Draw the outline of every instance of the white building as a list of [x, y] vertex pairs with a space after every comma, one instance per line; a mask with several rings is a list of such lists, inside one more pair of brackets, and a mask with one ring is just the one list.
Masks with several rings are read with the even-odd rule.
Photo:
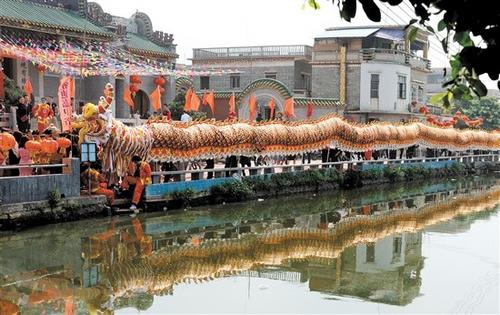
[[365, 122], [373, 120], [384, 120], [397, 121], [410, 118], [419, 112], [417, 108], [412, 108], [412, 102], [425, 103], [425, 88], [427, 81], [427, 76], [430, 71], [430, 62], [427, 58], [428, 46], [428, 32], [418, 29], [414, 41], [409, 41], [409, 34], [412, 27], [407, 29], [402, 25], [395, 26], [382, 26], [329, 28], [322, 34], [315, 38], [312, 62], [312, 97], [322, 97], [337, 98], [342, 102], [346, 102], [346, 116], [358, 121]]

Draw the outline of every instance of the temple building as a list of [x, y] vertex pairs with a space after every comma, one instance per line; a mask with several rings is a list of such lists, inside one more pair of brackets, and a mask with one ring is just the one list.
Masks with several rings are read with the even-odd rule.
[[[77, 112], [79, 103], [93, 102], [97, 103], [106, 83], [111, 82], [115, 87], [115, 99], [112, 105], [112, 110], [116, 117], [126, 120], [136, 113], [143, 118], [148, 117], [152, 112], [149, 96], [156, 86], [154, 82], [155, 76], [139, 76], [142, 82], [133, 96], [135, 105], [133, 109], [123, 101], [124, 90], [129, 85], [132, 72], [113, 75], [86, 75], [87, 66], [92, 63], [95, 72], [103, 66], [111, 68], [120, 61], [120, 65], [130, 63], [130, 70], [139, 61], [174, 70], [177, 56], [172, 34], [154, 30], [150, 19], [145, 13], [137, 12], [127, 18], [113, 16], [103, 11], [99, 4], [82, 0], [1, 0], [0, 5], [0, 98], [4, 98], [4, 76], [14, 80], [14, 84], [22, 88], [28, 79], [31, 83], [35, 102], [46, 96], [55, 96], [56, 103], [59, 80], [64, 75], [71, 75], [75, 77], [75, 101], [74, 108]], [[68, 58], [78, 57], [65, 55], [65, 48], [81, 52], [90, 56], [109, 56], [109, 60], [102, 58], [96, 61], [83, 58], [82, 65], [75, 61], [74, 68], [81, 67], [81, 73], [66, 73], [49, 68], [47, 64], [57, 67], [59, 62], [71, 63]], [[161, 96], [162, 104], [171, 101], [175, 93], [175, 77], [166, 77], [165, 93]], [[45, 57], [52, 52], [60, 54], [59, 59], [42, 60], [28, 48], [46, 51]], [[35, 62], [38, 57], [41, 63]]]
[[311, 69], [312, 47], [305, 45], [286, 45], [282, 46], [260, 46], [205, 48], [197, 48], [193, 49], [192, 65], [195, 70], [225, 69], [233, 72], [228, 76], [200, 76], [193, 79], [183, 78], [179, 80], [179, 85], [192, 86], [196, 92], [215, 90], [216, 112], [214, 117], [218, 119], [226, 119], [228, 112], [227, 104], [230, 96], [234, 93], [237, 101], [238, 117], [243, 120], [248, 118], [248, 101], [251, 94], [256, 98], [260, 112], [264, 119], [268, 118], [270, 113], [267, 105], [272, 96], [276, 103], [276, 112], [281, 112], [286, 99], [293, 97], [295, 102], [295, 113], [298, 118], [306, 118], [306, 108], [309, 101], [314, 105], [312, 117], [318, 117], [329, 112], [341, 112], [343, 105], [337, 98], [310, 98], [311, 84]]
[[419, 112], [415, 105], [425, 103], [427, 77], [430, 72], [430, 62], [427, 58], [429, 46], [427, 31], [417, 29], [415, 38], [412, 42], [408, 37], [413, 27], [407, 28], [402, 25], [390, 26], [344, 27], [336, 27], [328, 28], [321, 34], [314, 39], [312, 59], [312, 97], [335, 98], [346, 104], [345, 115], [356, 121], [367, 122], [374, 120], [401, 121], [412, 117]]

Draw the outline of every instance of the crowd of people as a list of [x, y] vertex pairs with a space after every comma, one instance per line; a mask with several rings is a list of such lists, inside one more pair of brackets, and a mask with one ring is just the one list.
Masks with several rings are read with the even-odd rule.
[[[46, 164], [61, 164], [63, 158], [71, 155], [78, 150], [77, 146], [71, 147], [45, 157], [40, 152], [36, 157], [29, 153], [26, 147], [26, 143], [31, 140], [41, 141], [45, 139], [51, 139], [56, 140], [61, 137], [70, 139], [74, 144], [78, 142], [74, 140], [75, 135], [68, 133], [61, 133], [58, 127], [60, 125], [57, 113], [57, 106], [52, 96], [42, 97], [39, 103], [35, 104], [34, 99], [32, 95], [23, 95], [14, 106], [16, 110], [16, 118], [17, 130], [13, 130], [6, 128], [1, 128], [0, 132], [6, 132], [12, 134], [16, 142], [15, 146], [7, 152], [0, 152], [0, 165], [16, 166], [17, 165], [27, 165], [42, 161]], [[62, 168], [40, 168], [23, 167], [19, 168], [12, 168], [0, 170], [0, 176], [26, 176], [38, 174], [56, 174], [62, 172]], [[6, 112], [7, 110], [4, 99], [0, 99], [0, 112]], [[45, 118], [44, 120], [40, 119], [42, 114]]]
[[131, 203], [130, 210], [136, 212], [141, 200], [145, 186], [152, 184], [152, 171], [150, 165], [138, 156], [134, 156], [129, 164], [125, 176], [120, 180], [115, 181], [110, 173], [103, 172], [100, 162], [87, 163], [83, 163], [81, 167], [81, 178], [82, 188], [95, 195], [102, 195], [106, 197], [109, 208], [115, 208], [115, 197], [126, 197], [131, 199]]
[[[451, 155], [450, 151], [426, 149], [424, 152], [415, 145], [404, 149], [394, 150], [368, 150], [364, 152], [353, 153], [334, 148], [326, 148], [322, 150], [296, 155], [285, 155], [272, 157], [266, 156], [258, 156], [254, 157], [233, 155], [222, 159], [211, 159], [188, 162], [179, 162], [149, 163], [143, 160], [138, 156], [134, 156], [127, 168], [126, 175], [120, 178], [103, 170], [100, 162], [88, 163], [82, 163], [80, 172], [82, 189], [88, 193], [105, 196], [110, 207], [114, 206], [116, 197], [128, 196], [131, 200], [130, 209], [136, 211], [140, 203], [145, 186], [152, 184], [152, 168], [165, 172], [206, 169], [207, 179], [214, 178], [215, 172], [210, 170], [223, 167], [227, 169], [225, 177], [233, 176], [238, 173], [244, 176], [251, 175], [249, 168], [253, 166], [300, 164], [312, 163], [312, 161], [331, 162], [354, 161], [386, 159], [409, 159], [419, 156], [433, 157]], [[77, 131], [66, 133], [60, 132], [57, 111], [57, 105], [50, 96], [42, 99], [38, 104], [34, 105], [31, 96], [22, 96], [16, 106], [16, 121], [19, 130], [14, 131], [2, 128], [0, 132], [8, 132], [12, 134], [17, 144], [7, 152], [0, 152], [0, 165], [15, 166], [38, 164], [43, 160], [45, 164], [61, 164], [64, 157], [80, 157]], [[56, 140], [62, 137], [69, 139], [72, 145], [42, 159], [38, 155], [36, 159], [25, 146], [31, 140], [42, 141], [47, 138]], [[0, 169], [0, 176], [26, 176], [42, 174], [62, 174], [62, 167], [42, 167], [34, 165], [28, 167], [8, 168]], [[181, 181], [181, 175], [163, 174], [159, 180], [164, 182]], [[168, 107], [164, 105], [161, 114], [161, 119], [171, 121], [172, 115]], [[191, 122], [192, 118], [186, 110], [179, 119], [184, 122]], [[200, 178], [198, 171], [191, 174], [192, 179]], [[5, 111], [4, 101], [0, 100], [0, 111]], [[263, 119], [260, 113], [255, 120], [259, 121]], [[240, 167], [241, 173], [234, 169]]]

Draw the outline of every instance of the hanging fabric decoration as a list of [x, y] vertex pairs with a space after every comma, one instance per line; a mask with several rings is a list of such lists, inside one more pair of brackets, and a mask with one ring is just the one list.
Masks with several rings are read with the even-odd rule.
[[191, 110], [191, 100], [193, 92], [192, 88], [189, 88], [186, 93], [185, 95], [185, 99], [184, 110], [185, 111], [187, 112]]
[[254, 95], [251, 95], [249, 99], [249, 120], [252, 121], [256, 118], [257, 110], [257, 103], [256, 99]]
[[272, 120], [274, 119], [275, 109], [275, 101], [273, 97], [271, 97], [271, 99], [269, 101], [268, 106], [270, 110], [270, 112], [269, 119]]
[[214, 114], [215, 116], [215, 97], [213, 89], [207, 96], [206, 99], [207, 104], [210, 108], [213, 116]]
[[285, 100], [283, 114], [286, 118], [291, 118], [295, 117], [294, 108], [294, 102], [293, 98], [288, 98], [290, 99]]
[[232, 117], [230, 116], [236, 117], [236, 103], [235, 96], [234, 92], [233, 92], [229, 100], [229, 107], [228, 118]]
[[204, 91], [202, 96], [201, 103], [203, 105], [208, 105], [207, 100], [208, 95], [208, 91]]
[[132, 96], [132, 85], [128, 85], [125, 89], [124, 91], [123, 98], [124, 102], [132, 109], [134, 109], [134, 102]]
[[154, 111], [159, 111], [161, 108], [161, 90], [160, 92], [161, 87], [158, 85], [157, 85], [153, 92], [150, 94], [151, 104]]
[[73, 110], [71, 100], [71, 77], [63, 77], [60, 82], [58, 90], [59, 110], [59, 114], [61, 121], [62, 131], [71, 131], [72, 114]]
[[201, 105], [200, 99], [197, 95], [197, 94], [193, 92], [191, 95], [191, 111], [195, 111], [195, 112], [199, 111], [200, 103]]
[[306, 116], [309, 120], [312, 117], [313, 113], [313, 104], [312, 100], [309, 100], [308, 105], [307, 103]]
[[135, 75], [130, 75], [129, 82], [130, 80], [130, 84], [126, 90], [125, 89], [123, 100], [132, 108], [130, 109], [134, 109], [135, 105], [134, 100], [136, 93], [140, 90], [140, 86], [142, 82], [139, 76]]
[[25, 80], [24, 89], [25, 93], [29, 96], [31, 96], [33, 92], [32, 84], [31, 83], [29, 79], [27, 79]]
[[152, 106], [155, 111], [159, 111], [161, 108], [161, 95], [166, 91], [163, 87], [166, 82], [165, 78], [161, 76], [159, 76], [154, 79], [154, 82], [156, 86], [154, 90], [150, 95], [150, 97], [152, 101]]

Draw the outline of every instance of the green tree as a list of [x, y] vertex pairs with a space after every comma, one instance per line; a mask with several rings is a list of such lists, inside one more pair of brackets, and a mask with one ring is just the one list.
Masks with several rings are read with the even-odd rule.
[[[173, 101], [169, 105], [173, 120], [180, 120], [180, 118], [183, 113], [185, 98], [185, 92], [181, 90], [175, 97]], [[192, 118], [194, 120], [202, 120], [206, 118], [206, 113], [199, 111], [198, 112], [190, 111], [189, 114]]]
[[500, 100], [496, 98], [490, 97], [483, 97], [485, 98], [478, 99], [457, 101], [455, 104], [455, 110], [459, 111], [473, 119], [477, 117], [483, 117], [484, 119], [483, 125], [481, 127], [488, 130], [500, 129]]
[[5, 76], [4, 80], [5, 90], [5, 102], [7, 106], [7, 110], [8, 109], [12, 106], [17, 104], [19, 99], [23, 96], [24, 96], [24, 91], [19, 88], [15, 83], [13, 80], [8, 77]]
[[[461, 47], [461, 51], [453, 56], [450, 61], [452, 79], [442, 85], [447, 88], [447, 92], [442, 94], [439, 100], [445, 107], [449, 107], [453, 99], [471, 99], [471, 92], [480, 97], [487, 95], [487, 90], [484, 84], [477, 78], [482, 74], [487, 74], [493, 80], [498, 80], [500, 72], [500, 64], [498, 60], [500, 53], [500, 6], [496, 5], [492, 1], [484, 0], [408, 0], [417, 18], [410, 21], [408, 26], [417, 22], [424, 28], [436, 35], [441, 42], [444, 51], [448, 52], [449, 44], [456, 41]], [[370, 21], [381, 22], [381, 10], [374, 0], [332, 0], [332, 4], [337, 3], [341, 17], [348, 22], [356, 15], [358, 1]], [[436, 30], [428, 24], [432, 15], [437, 16], [443, 14]], [[392, 6], [399, 6], [403, 0], [377, 0], [378, 4], [385, 3]], [[315, 9], [319, 9], [319, 0], [304, 0]], [[409, 33], [410, 40], [416, 36], [417, 28], [412, 28]], [[446, 37], [440, 38], [437, 33], [446, 31]], [[471, 35], [478, 37], [480, 41], [476, 43], [471, 39]], [[497, 84], [500, 90], [500, 80]]]
[[175, 120], [180, 120], [180, 118], [183, 112], [185, 94], [186, 93], [181, 91], [181, 92], [176, 95], [173, 101], [169, 105], [170, 110], [172, 115], [172, 119]]

